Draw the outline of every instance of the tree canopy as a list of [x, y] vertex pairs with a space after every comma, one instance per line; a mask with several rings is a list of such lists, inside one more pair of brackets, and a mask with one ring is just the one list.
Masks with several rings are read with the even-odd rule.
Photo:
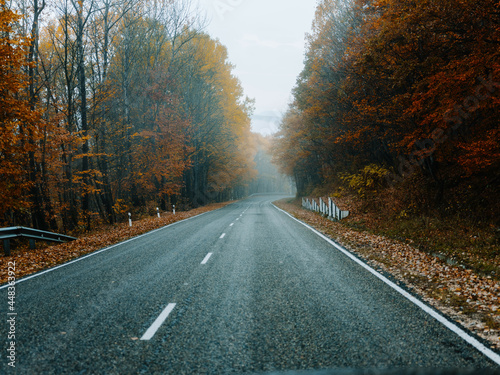
[[475, 205], [485, 206], [480, 215], [493, 219], [498, 209], [498, 171], [500, 167], [500, 141], [498, 123], [500, 92], [500, 6], [497, 1], [447, 0], [349, 0], [321, 0], [318, 6], [312, 32], [309, 36], [305, 67], [298, 79], [294, 92], [294, 98], [276, 139], [276, 159], [284, 171], [295, 177], [300, 194], [308, 194], [316, 187], [324, 185], [337, 186], [357, 175], [363, 175], [368, 167], [382, 172], [385, 189], [413, 190], [409, 196], [419, 196], [419, 205], [437, 206], [474, 215]]

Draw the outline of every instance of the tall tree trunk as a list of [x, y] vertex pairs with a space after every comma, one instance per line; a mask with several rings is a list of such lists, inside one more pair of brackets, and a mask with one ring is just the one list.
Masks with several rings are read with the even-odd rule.
[[[70, 20], [67, 2], [66, 3], [65, 12], [63, 16], [64, 22], [64, 63], [63, 67], [64, 71], [65, 86], [67, 98], [66, 109], [66, 129], [69, 134], [75, 134], [76, 130], [75, 121], [75, 105], [74, 91], [75, 87], [74, 76], [75, 73], [72, 59], [71, 58], [74, 51], [70, 35], [71, 33]], [[73, 179], [73, 152], [72, 145], [61, 144], [61, 157], [64, 164], [63, 169], [63, 173], [66, 179], [63, 194], [63, 201], [68, 203], [63, 212], [63, 226], [65, 231], [74, 229], [78, 224], [80, 211], [78, 205], [77, 195], [75, 191], [75, 185]]]
[[[35, 159], [35, 150], [37, 146], [34, 124], [28, 125], [28, 135], [29, 149], [28, 153], [29, 181], [31, 182], [30, 197], [32, 205], [32, 226], [41, 230], [49, 230], [44, 209], [44, 200], [43, 191], [45, 190], [42, 185], [44, 180], [38, 177], [39, 173], [39, 169]], [[45, 6], [45, 0], [40, 5], [38, 0], [33, 0], [33, 20], [31, 28], [31, 42], [27, 59], [28, 67], [28, 76], [29, 82], [28, 89], [30, 108], [33, 112], [36, 108], [37, 100], [37, 76], [38, 54], [39, 30], [39, 17]]]
[[90, 229], [90, 200], [89, 191], [91, 184], [89, 174], [89, 141], [88, 137], [89, 133], [88, 129], [87, 108], [86, 79], [85, 64], [85, 50], [83, 40], [85, 22], [83, 15], [83, 0], [78, 1], [77, 28], [76, 43], [77, 41], [77, 54], [78, 58], [77, 69], [78, 83], [80, 95], [80, 110], [82, 135], [84, 138], [84, 142], [82, 146], [82, 162], [81, 169], [84, 191], [82, 194], [82, 211], [86, 218], [86, 223], [87, 229]]

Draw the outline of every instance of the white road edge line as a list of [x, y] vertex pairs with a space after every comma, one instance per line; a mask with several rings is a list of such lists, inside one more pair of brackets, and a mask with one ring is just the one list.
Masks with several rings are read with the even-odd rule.
[[[16, 284], [26, 281], [30, 279], [38, 277], [42, 275], [56, 270], [91, 257], [119, 246], [135, 240], [156, 232], [189, 220], [194, 219], [206, 214], [220, 210], [220, 208], [215, 210], [205, 212], [198, 215], [194, 216], [172, 223], [160, 228], [151, 231], [124, 241], [96, 251], [81, 257], [65, 263], [43, 271], [25, 277], [18, 280], [16, 280]], [[0, 290], [7, 288], [9, 285], [7, 282], [4, 286], [0, 286]]]
[[153, 323], [144, 334], [144, 335], [139, 339], [143, 341], [147, 341], [149, 340], [154, 336], [156, 332], [166, 319], [175, 307], [176, 305], [175, 303], [171, 303], [167, 305], [167, 306]]
[[460, 337], [498, 365], [500, 365], [500, 356], [473, 337], [468, 333], [427, 305], [391, 281], [345, 249], [312, 227], [289, 214], [289, 213], [279, 208], [273, 204], [275, 208], [306, 227], [333, 246], [338, 250], [371, 273], [417, 306], [425, 312], [434, 318]]
[[207, 263], [210, 258], [213, 254], [214, 253], [208, 253], [201, 263], [203, 265]]
[[223, 233], [220, 237], [220, 239], [223, 239], [225, 237], [226, 233]]

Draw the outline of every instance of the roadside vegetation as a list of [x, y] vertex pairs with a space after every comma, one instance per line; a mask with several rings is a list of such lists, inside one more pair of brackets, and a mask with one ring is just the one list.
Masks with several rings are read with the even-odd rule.
[[[425, 210], [421, 212], [410, 211], [398, 206], [394, 196], [396, 191], [381, 197], [375, 196], [361, 196], [355, 191], [347, 189], [339, 189], [334, 195], [350, 213], [349, 217], [343, 220], [343, 224], [353, 229], [383, 235], [390, 238], [410, 244], [419, 250], [439, 258], [451, 265], [459, 265], [473, 270], [477, 273], [500, 281], [500, 241], [495, 226], [487, 222], [481, 223], [456, 215], [450, 215], [444, 218]], [[322, 189], [316, 189], [311, 196], [325, 196], [329, 193], [322, 193]]]

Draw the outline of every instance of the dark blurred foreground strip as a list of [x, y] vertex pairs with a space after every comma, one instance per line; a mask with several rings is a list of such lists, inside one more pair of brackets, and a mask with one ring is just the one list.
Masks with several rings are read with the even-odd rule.
[[255, 374], [253, 375], [500, 375], [500, 369], [496, 370], [492, 369], [472, 369], [468, 370], [460, 369], [446, 369], [448, 370], [440, 369], [327, 369], [325, 370], [312, 370], [294, 371], [274, 372], [270, 372]]

